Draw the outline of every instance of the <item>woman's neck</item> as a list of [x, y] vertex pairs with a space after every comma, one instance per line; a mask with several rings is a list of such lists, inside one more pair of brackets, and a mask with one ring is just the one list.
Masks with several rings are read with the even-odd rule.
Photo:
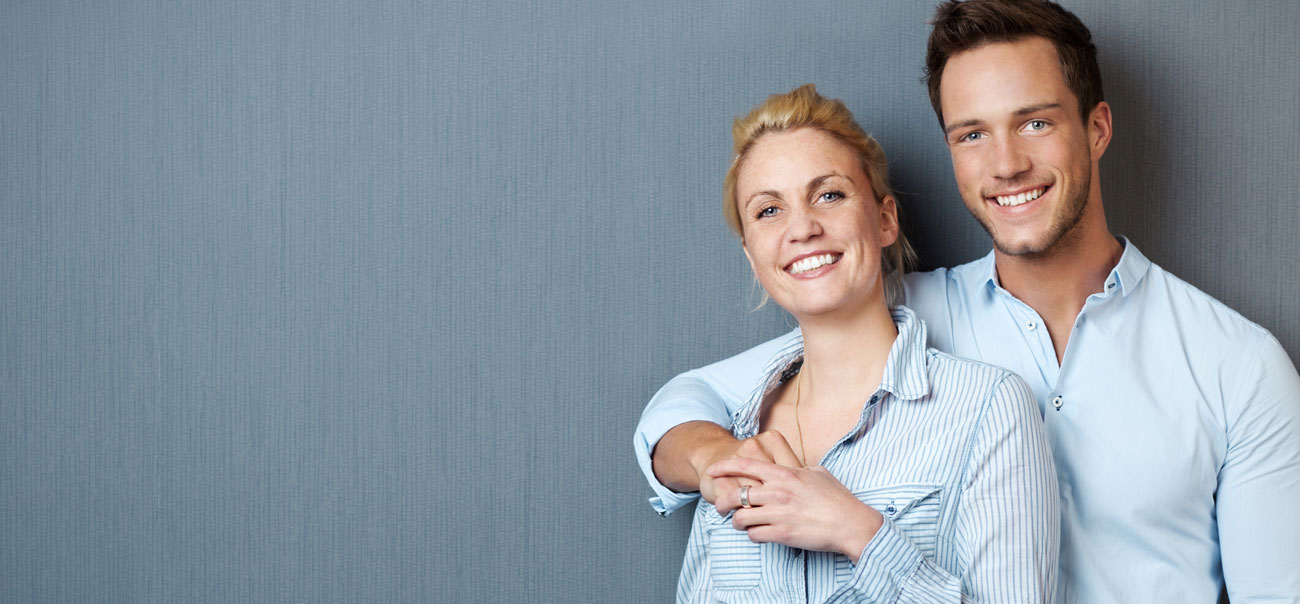
[[866, 397], [878, 388], [893, 344], [898, 334], [888, 308], [882, 303], [871, 305], [870, 309], [847, 319], [832, 321], [800, 320], [800, 325], [804, 342], [804, 362], [801, 372], [801, 398], [809, 408], [826, 405], [837, 407], [850, 406], [860, 408]]

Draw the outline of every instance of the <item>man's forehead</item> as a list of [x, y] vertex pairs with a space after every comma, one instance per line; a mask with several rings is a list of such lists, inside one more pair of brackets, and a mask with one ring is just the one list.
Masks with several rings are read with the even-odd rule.
[[1008, 42], [993, 42], [952, 55], [945, 66], [940, 83], [940, 102], [947, 130], [957, 124], [973, 120], [987, 120], [994, 116], [1014, 116], [1032, 108], [1041, 110], [1077, 104], [1065, 80], [1055, 47], [1045, 38], [1031, 37]]

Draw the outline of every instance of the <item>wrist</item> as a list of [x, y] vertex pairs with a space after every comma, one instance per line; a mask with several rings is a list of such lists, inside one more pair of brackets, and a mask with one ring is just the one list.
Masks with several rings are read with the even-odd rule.
[[709, 478], [707, 471], [713, 464], [727, 458], [735, 447], [737, 442], [728, 435], [728, 439], [716, 438], [701, 442], [689, 453], [688, 462], [702, 483]]
[[867, 547], [883, 525], [883, 517], [873, 508], [861, 502], [856, 502], [859, 508], [850, 522], [846, 523], [846, 527], [853, 529], [843, 531], [839, 551], [844, 555], [855, 565], [859, 563], [859, 559]]

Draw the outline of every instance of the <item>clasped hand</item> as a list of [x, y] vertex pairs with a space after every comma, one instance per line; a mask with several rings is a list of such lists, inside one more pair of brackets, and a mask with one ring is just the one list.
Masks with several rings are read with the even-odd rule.
[[[753, 543], [773, 542], [800, 549], [841, 552], [855, 562], [884, 521], [880, 514], [859, 500], [837, 479], [821, 466], [802, 467], [781, 433], [769, 431], [743, 441], [731, 456], [707, 467], [707, 479], [701, 481], [702, 494], [713, 503], [722, 516], [734, 510], [733, 527], [745, 531]], [[741, 487], [748, 485], [748, 508], [741, 508]], [[709, 485], [712, 493], [704, 493], [704, 485]]]

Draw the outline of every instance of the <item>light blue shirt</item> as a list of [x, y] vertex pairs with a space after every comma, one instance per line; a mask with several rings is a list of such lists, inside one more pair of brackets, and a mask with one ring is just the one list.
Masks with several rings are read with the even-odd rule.
[[[963, 599], [985, 602], [1047, 602], [1053, 595], [1057, 565], [1059, 513], [1055, 473], [1038, 406], [1025, 382], [1007, 370], [926, 349], [926, 326], [909, 310], [900, 306], [891, 312], [899, 332], [890, 352], [879, 389], [865, 402], [858, 423], [824, 455], [820, 464], [861, 500], [881, 513], [884, 523], [854, 564], [842, 554], [797, 549], [774, 543], [754, 543], [706, 501], [698, 504], [678, 587], [678, 602], [956, 602]], [[803, 351], [802, 340], [796, 333], [762, 367], [763, 383], [733, 415], [735, 435], [742, 438], [756, 435], [761, 406], [768, 394], [798, 373]]]
[[[1125, 241], [1125, 252], [1099, 291], [1088, 298], [1076, 321], [1061, 365], [1040, 316], [998, 285], [993, 254], [953, 269], [908, 275], [906, 302], [928, 324], [930, 346], [1011, 369], [1026, 380], [1042, 410], [1057, 469], [1062, 517], [1058, 602], [1214, 603], [1225, 581], [1232, 602], [1300, 602], [1300, 376], [1278, 341], [1264, 329], [1146, 259], [1132, 244]], [[651, 502], [664, 514], [697, 496], [673, 493], [654, 480], [649, 454], [664, 432], [685, 421], [706, 420], [729, 426], [732, 412], [759, 381], [763, 362], [795, 335], [790, 333], [725, 361], [678, 376], [660, 391], [645, 409], [635, 439], [636, 455], [658, 496]]]

